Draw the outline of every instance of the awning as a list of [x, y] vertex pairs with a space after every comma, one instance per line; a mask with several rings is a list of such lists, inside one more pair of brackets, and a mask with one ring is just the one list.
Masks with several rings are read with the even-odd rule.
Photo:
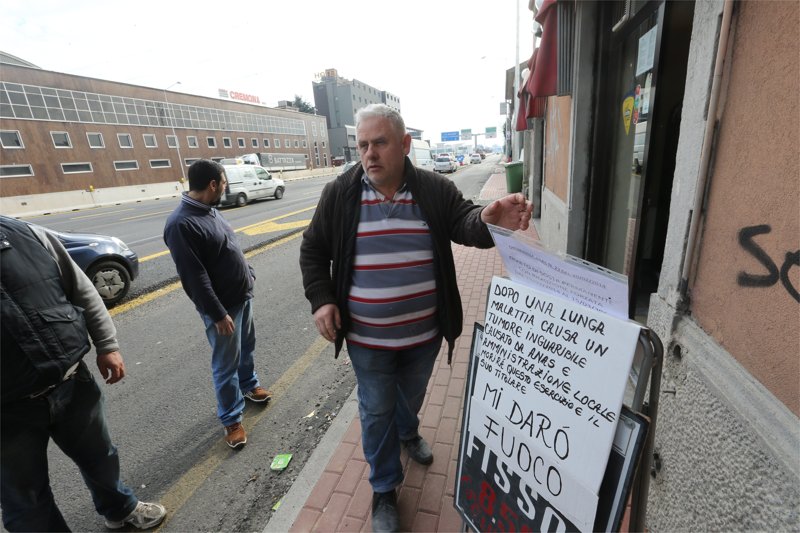
[[528, 63], [530, 73], [523, 85], [518, 95], [519, 101], [519, 111], [516, 123], [517, 132], [527, 129], [527, 118], [543, 118], [546, 106], [546, 97], [557, 95], [557, 74], [558, 22], [556, 0], [544, 0], [541, 8], [534, 19], [542, 26], [542, 34], [539, 46], [534, 51]]

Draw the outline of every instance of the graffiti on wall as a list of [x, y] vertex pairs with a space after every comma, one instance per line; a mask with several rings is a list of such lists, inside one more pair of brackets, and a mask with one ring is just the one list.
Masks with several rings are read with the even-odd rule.
[[800, 302], [800, 294], [788, 275], [793, 266], [800, 267], [800, 250], [786, 252], [780, 268], [769, 254], [755, 242], [754, 238], [759, 235], [770, 233], [772, 229], [770, 225], [762, 224], [743, 228], [739, 232], [739, 242], [743, 249], [750, 253], [766, 271], [766, 273], [739, 272], [737, 279], [738, 284], [743, 287], [771, 287], [780, 281], [784, 288], [796, 301]]

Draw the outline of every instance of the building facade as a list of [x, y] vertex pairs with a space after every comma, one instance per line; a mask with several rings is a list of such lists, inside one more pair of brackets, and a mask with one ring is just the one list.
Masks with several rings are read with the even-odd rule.
[[[389, 92], [378, 89], [356, 79], [350, 80], [340, 77], [336, 69], [328, 69], [319, 75], [319, 81], [312, 82], [316, 110], [327, 118], [331, 148], [331, 153], [337, 161], [344, 162], [358, 159], [355, 135], [355, 115], [358, 109], [370, 104], [383, 103], [401, 112], [400, 102], [399, 98]], [[421, 131], [414, 130], [418, 132], [421, 139]]]
[[[34, 67], [4, 62], [0, 71], [0, 194], [3, 199], [67, 191], [88, 190], [180, 181], [184, 179], [186, 167], [199, 158], [220, 160], [255, 152], [275, 154], [277, 160], [294, 162], [290, 167], [312, 169], [329, 166], [331, 162], [325, 118], [291, 109], [274, 109], [261, 106], [42, 70]], [[282, 170], [281, 164], [271, 170]]]
[[[547, 247], [587, 259], [629, 276], [631, 316], [650, 327], [664, 342], [665, 356], [655, 441], [647, 514], [648, 531], [800, 530], [800, 202], [800, 54], [800, 3], [710, 0], [701, 2], [581, 2], [544, 0], [534, 16], [544, 30], [538, 54], [521, 80], [522, 100], [515, 101], [529, 195], [540, 208], [535, 223]], [[557, 68], [547, 68], [547, 45], [557, 49]]]

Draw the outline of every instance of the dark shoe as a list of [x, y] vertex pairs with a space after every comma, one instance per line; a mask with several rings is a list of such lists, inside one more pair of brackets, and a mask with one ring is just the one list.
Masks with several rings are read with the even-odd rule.
[[392, 490], [384, 493], [373, 493], [372, 510], [372, 529], [373, 533], [393, 532], [399, 531], [399, 520], [397, 507], [396, 490]]
[[408, 453], [411, 458], [418, 463], [424, 465], [430, 465], [433, 461], [433, 455], [430, 447], [426, 441], [419, 435], [411, 439], [402, 442]]
[[246, 433], [240, 422], [224, 427], [225, 433], [225, 441], [230, 448], [237, 449], [243, 447], [247, 441]]
[[257, 386], [251, 390], [247, 392], [243, 395], [246, 399], [259, 403], [269, 402], [272, 397], [272, 391], [267, 390], [260, 386]]

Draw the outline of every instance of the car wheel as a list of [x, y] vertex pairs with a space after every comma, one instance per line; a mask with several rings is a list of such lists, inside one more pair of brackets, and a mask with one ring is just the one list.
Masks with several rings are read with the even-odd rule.
[[283, 188], [277, 188], [274, 195], [275, 199], [281, 199], [283, 196], [284, 191]]
[[244, 207], [247, 203], [247, 198], [245, 194], [244, 193], [240, 193], [237, 197], [236, 199], [236, 203], [237, 207]]
[[87, 275], [108, 308], [118, 303], [129, 291], [131, 283], [131, 278], [126, 268], [121, 264], [114, 261], [104, 261], [94, 265], [87, 270]]

